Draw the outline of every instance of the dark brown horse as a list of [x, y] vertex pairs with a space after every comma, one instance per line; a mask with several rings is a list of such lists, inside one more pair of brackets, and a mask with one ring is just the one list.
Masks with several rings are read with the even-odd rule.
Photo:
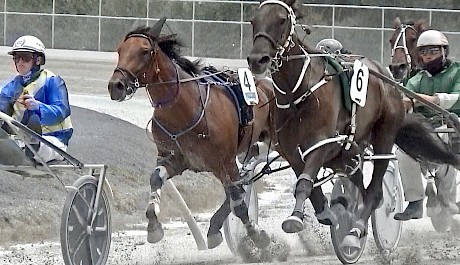
[[[207, 236], [208, 240], [208, 248], [214, 248], [222, 242], [221, 226], [231, 211], [241, 219], [255, 243], [261, 242], [262, 246], [268, 243], [266, 233], [249, 220], [247, 207], [244, 201], [245, 194], [236, 161], [236, 155], [246, 151], [257, 141], [269, 138], [270, 130], [269, 99], [274, 98], [273, 89], [269, 82], [260, 82], [257, 88], [260, 102], [253, 109], [254, 120], [246, 126], [240, 125], [238, 113], [229, 93], [219, 81], [207, 80], [214, 74], [202, 74], [199, 62], [192, 62], [179, 54], [180, 44], [174, 35], [165, 36], [159, 35], [165, 19], [161, 19], [154, 27], [141, 27], [128, 33], [118, 48], [118, 64], [108, 84], [108, 89], [113, 100], [123, 101], [129, 94], [134, 93], [137, 87], [146, 87], [149, 96], [154, 109], [151, 128], [154, 141], [158, 149], [157, 166], [150, 178], [151, 192], [150, 202], [146, 212], [148, 220], [148, 241], [152, 243], [158, 242], [164, 235], [161, 223], [158, 220], [160, 190], [165, 180], [181, 173], [186, 169], [212, 172], [223, 184], [226, 195], [226, 200], [211, 219]], [[207, 193], [204, 188], [199, 190], [195, 191]]]
[[[348, 170], [349, 165], [353, 167], [352, 158], [362, 155], [364, 149], [371, 145], [375, 155], [390, 154], [395, 141], [405, 151], [415, 158], [447, 161], [458, 166], [459, 162], [453, 153], [444, 145], [440, 139], [431, 135], [429, 125], [420, 122], [421, 116], [405, 116], [401, 93], [393, 87], [372, 75], [368, 79], [367, 101], [363, 107], [355, 105], [351, 110], [345, 107], [344, 100], [347, 96], [341, 87], [340, 70], [334, 71], [331, 67], [332, 61], [325, 54], [321, 54], [298, 39], [295, 33], [296, 17], [301, 16], [294, 0], [269, 0], [262, 1], [252, 21], [253, 31], [253, 47], [248, 58], [250, 68], [254, 74], [264, 76], [271, 74], [275, 88], [276, 103], [275, 124], [280, 150], [284, 158], [288, 160], [298, 178], [295, 188], [294, 196], [296, 200], [293, 213], [282, 224], [283, 230], [289, 234], [303, 230], [304, 207], [305, 199], [310, 198], [319, 221], [324, 224], [335, 225], [339, 214], [334, 207], [329, 208], [320, 186], [313, 188], [318, 173], [321, 167], [327, 167], [349, 175], [362, 191], [364, 204], [349, 233], [342, 242], [342, 247], [351, 248], [361, 248], [359, 240], [366, 232], [369, 217], [382, 198], [382, 180], [389, 161], [385, 159], [375, 160], [371, 182], [365, 190], [362, 181], [362, 172], [359, 167], [352, 171]], [[389, 72], [376, 62], [360, 57], [355, 58], [344, 55], [343, 60], [358, 59], [370, 69], [388, 76]], [[423, 146], [414, 145], [418, 142], [424, 142]]]
[[418, 38], [422, 32], [428, 30], [428, 26], [424, 20], [411, 21], [402, 23], [399, 18], [396, 18], [393, 23], [393, 27], [395, 30], [389, 41], [391, 46], [391, 62], [389, 67], [392, 74], [395, 79], [400, 81], [407, 77], [408, 78], [412, 77], [420, 67], [420, 58], [419, 58], [416, 45]]

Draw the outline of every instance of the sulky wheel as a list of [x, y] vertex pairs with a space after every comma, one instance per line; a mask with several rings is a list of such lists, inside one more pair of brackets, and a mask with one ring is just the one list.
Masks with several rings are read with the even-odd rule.
[[[230, 213], [223, 225], [225, 238], [229, 248], [233, 254], [237, 254], [237, 250], [239, 242], [246, 234], [246, 229], [243, 224], [241, 220], [232, 213]], [[244, 186], [246, 193], [245, 202], [248, 207], [249, 218], [257, 224], [258, 222], [258, 199], [254, 184], [249, 184], [251, 185]]]
[[395, 213], [403, 212], [403, 203], [404, 203], [402, 187], [398, 167], [395, 169], [392, 163], [397, 163], [397, 161], [393, 161], [389, 165], [389, 167], [384, 176], [382, 184], [383, 186], [383, 197], [382, 202], [372, 215], [372, 224], [374, 240], [378, 248], [382, 251], [394, 251], [398, 245], [402, 230], [402, 222], [394, 219]]
[[362, 203], [362, 197], [357, 187], [346, 177], [339, 177], [334, 184], [331, 196], [331, 203], [340, 203], [347, 207], [340, 207], [343, 209], [338, 216], [338, 226], [330, 226], [331, 238], [336, 255], [343, 264], [352, 264], [357, 262], [361, 256], [364, 250], [367, 237], [366, 234], [361, 237], [360, 242], [361, 247], [359, 250], [348, 248], [341, 248], [341, 244], [344, 238], [350, 231], [354, 223], [358, 218], [358, 205]]
[[109, 201], [106, 193], [102, 188], [96, 213], [92, 210], [95, 203], [98, 182], [96, 178], [92, 176], [82, 176], [73, 183], [73, 188], [68, 193], [63, 209], [60, 233], [63, 259], [66, 265], [88, 264], [101, 265], [107, 263], [111, 240], [111, 218], [110, 214]]
[[452, 215], [448, 213], [445, 209], [442, 209], [438, 215], [435, 215], [431, 217], [431, 222], [436, 232], [441, 233], [448, 231], [451, 227], [453, 223], [454, 219]]

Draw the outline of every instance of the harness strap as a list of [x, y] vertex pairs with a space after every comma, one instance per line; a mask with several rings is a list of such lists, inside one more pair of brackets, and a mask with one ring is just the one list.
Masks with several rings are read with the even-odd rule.
[[350, 123], [351, 129], [350, 133], [348, 136], [348, 141], [345, 146], [345, 150], [347, 150], [348, 151], [351, 147], [354, 140], [354, 138], [356, 130], [356, 109], [357, 104], [353, 102], [352, 106], [352, 110], [351, 125]]
[[308, 154], [322, 146], [331, 143], [336, 143], [343, 144], [343, 141], [349, 136], [345, 135], [341, 135], [334, 137], [325, 139], [318, 142], [314, 145], [309, 148], [304, 152], [302, 152], [301, 148], [299, 145], [298, 150], [300, 155], [303, 162], [305, 163], [305, 158]]
[[[176, 133], [172, 133], [165, 128], [158, 120], [153, 117], [153, 121], [174, 141], [182, 153], [183, 153], [182, 149], [177, 139], [179, 137], [189, 132], [195, 128], [201, 121], [204, 117], [206, 108], [209, 102], [210, 94], [210, 86], [208, 83], [206, 91], [206, 98], [201, 112], [199, 117], [193, 125], [186, 129], [180, 132]], [[197, 88], [200, 89], [200, 87]]]
[[149, 83], [145, 85], [147, 86], [156, 85], [168, 84], [183, 83], [185, 83], [187, 82], [199, 80], [207, 77], [216, 76], [219, 74], [228, 72], [230, 70], [223, 70], [215, 73], [208, 74], [202, 75], [198, 75], [193, 77], [182, 79], [177, 80], [179, 81], [173, 80], [165, 81], [153, 83]]

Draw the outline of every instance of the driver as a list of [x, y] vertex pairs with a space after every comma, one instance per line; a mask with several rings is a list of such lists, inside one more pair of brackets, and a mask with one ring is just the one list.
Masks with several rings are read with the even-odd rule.
[[329, 54], [335, 55], [346, 54], [350, 54], [350, 52], [343, 48], [343, 45], [339, 41], [335, 39], [327, 38], [328, 39], [324, 39], [317, 43], [316, 48], [316, 49]]
[[[455, 204], [456, 198], [456, 179], [457, 171], [450, 165], [430, 166], [425, 163], [420, 164], [398, 149], [396, 153], [399, 163], [402, 182], [406, 199], [409, 203], [405, 211], [394, 216], [395, 220], [403, 220], [418, 219], [423, 217], [423, 201], [426, 194], [428, 197], [426, 205], [427, 209], [427, 215], [431, 217], [438, 214], [442, 210], [450, 214], [457, 214], [460, 208]], [[422, 33], [417, 42], [417, 48], [424, 69], [408, 80], [406, 87], [425, 99], [446, 109], [458, 115], [460, 114], [460, 64], [448, 59], [449, 45], [447, 38], [441, 32], [434, 30], [429, 30]], [[404, 98], [404, 102], [406, 110], [418, 112], [431, 119], [434, 127], [447, 127], [441, 119], [437, 119], [436, 113], [416, 100]], [[421, 173], [428, 177], [426, 189], [424, 189]], [[444, 142], [448, 142], [448, 134], [440, 135]]]
[[[11, 55], [18, 75], [1, 89], [0, 96], [0, 111], [1, 111], [11, 116], [18, 121], [26, 125], [59, 148], [65, 151], [73, 133], [73, 129], [70, 118], [71, 113], [68, 98], [68, 92], [64, 80], [47, 69], [42, 69], [41, 66], [45, 64], [45, 48], [41, 40], [34, 36], [27, 35], [19, 38], [14, 42], [12, 49], [8, 54]], [[32, 147], [37, 151], [39, 156], [46, 162], [54, 160], [63, 160], [60, 155], [44, 144], [32, 142]], [[30, 150], [26, 149], [26, 154], [32, 158], [33, 154]]]

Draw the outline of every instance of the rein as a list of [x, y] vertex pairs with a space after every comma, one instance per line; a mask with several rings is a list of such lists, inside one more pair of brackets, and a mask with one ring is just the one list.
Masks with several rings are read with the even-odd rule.
[[[161, 108], [169, 105], [173, 103], [176, 99], [180, 88], [180, 84], [199, 80], [208, 77], [217, 75], [225, 72], [228, 70], [224, 70], [211, 74], [201, 75], [183, 79], [180, 79], [177, 65], [173, 59], [171, 60], [176, 72], [176, 80], [163, 81], [157, 82], [147, 83], [141, 83], [136, 75], [129, 70], [121, 66], [117, 66], [113, 72], [120, 72], [128, 81], [127, 91], [126, 92], [129, 97], [125, 100], [131, 99], [140, 87], [145, 87], [151, 103], [152, 107], [157, 108]], [[163, 100], [159, 102], [153, 102], [152, 98], [148, 92], [149, 87], [154, 86], [163, 85], [167, 85], [170, 84], [176, 84], [177, 88], [168, 98]], [[151, 47], [150, 56], [149, 62], [151, 62], [158, 52], [154, 50], [154, 42], [152, 38], [144, 34], [137, 33], [135, 34], [131, 34], [125, 37], [125, 41], [130, 38], [134, 37], [138, 37], [143, 38], [148, 40]], [[142, 78], [146, 79], [147, 75], [147, 71], [142, 72]], [[149, 70], [151, 70], [153, 64], [149, 64]], [[160, 71], [160, 69], [157, 69], [157, 75]]]

